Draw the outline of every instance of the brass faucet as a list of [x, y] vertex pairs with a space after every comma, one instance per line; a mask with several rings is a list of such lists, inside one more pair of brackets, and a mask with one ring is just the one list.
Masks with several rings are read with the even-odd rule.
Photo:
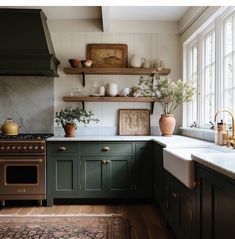
[[221, 110], [217, 111], [214, 117], [214, 122], [216, 122], [216, 120], [218, 113], [222, 112], [226, 112], [229, 113], [232, 119], [232, 132], [230, 135], [227, 130], [227, 146], [230, 147], [235, 148], [235, 118], [232, 112], [228, 110], [224, 109]]

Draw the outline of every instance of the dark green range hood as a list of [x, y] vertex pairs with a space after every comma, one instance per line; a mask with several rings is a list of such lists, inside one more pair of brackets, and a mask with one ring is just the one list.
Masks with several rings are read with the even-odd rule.
[[55, 77], [59, 76], [57, 72], [57, 67], [60, 63], [56, 57], [46, 21], [46, 17], [41, 9], [2, 9], [0, 11], [0, 75], [9, 76], [42, 76]]

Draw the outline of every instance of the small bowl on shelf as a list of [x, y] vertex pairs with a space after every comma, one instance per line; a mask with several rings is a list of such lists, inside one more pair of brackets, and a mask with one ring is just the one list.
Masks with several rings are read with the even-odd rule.
[[87, 67], [87, 68], [92, 66], [93, 61], [91, 60], [83, 60], [81, 61], [82, 67]]
[[72, 67], [76, 68], [79, 67], [80, 61], [79, 59], [70, 59], [68, 60], [71, 66]]

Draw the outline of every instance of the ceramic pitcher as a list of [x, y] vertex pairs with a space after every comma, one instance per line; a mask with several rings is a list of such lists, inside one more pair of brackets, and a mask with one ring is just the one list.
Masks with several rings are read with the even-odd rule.
[[135, 55], [134, 54], [131, 58], [130, 62], [130, 66], [134, 68], [136, 68], [141, 67], [143, 62], [143, 58], [139, 57]]

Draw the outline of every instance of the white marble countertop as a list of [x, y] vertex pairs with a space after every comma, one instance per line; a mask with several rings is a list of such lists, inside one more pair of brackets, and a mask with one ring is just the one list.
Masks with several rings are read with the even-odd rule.
[[153, 141], [160, 144], [164, 147], [182, 147], [182, 145], [186, 147], [188, 146], [192, 146], [193, 145], [198, 146], [210, 144], [209, 142], [179, 135], [174, 135], [169, 137], [161, 136], [156, 136], [152, 135], [148, 136], [130, 136], [110, 135], [106, 136], [96, 135], [92, 135], [90, 136], [86, 135], [84, 136], [69, 137], [59, 136], [54, 136], [47, 139], [47, 141]]
[[233, 153], [209, 153], [199, 154], [201, 153], [194, 154], [192, 155], [192, 159], [197, 162], [214, 170], [231, 178], [235, 180], [235, 152]]
[[47, 139], [47, 141], [151, 141], [153, 138], [153, 136], [128, 136], [110, 135], [106, 136], [96, 135], [85, 135], [83, 136], [70, 137], [58, 136], [54, 136]]

